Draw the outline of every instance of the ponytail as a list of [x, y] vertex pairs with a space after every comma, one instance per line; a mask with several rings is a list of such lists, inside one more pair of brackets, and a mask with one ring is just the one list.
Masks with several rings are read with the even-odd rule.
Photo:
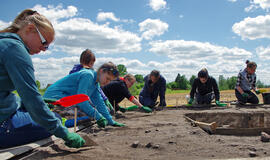
[[252, 61], [246, 60], [247, 69], [248, 68], [258, 67], [257, 66], [257, 64], [256, 63]]

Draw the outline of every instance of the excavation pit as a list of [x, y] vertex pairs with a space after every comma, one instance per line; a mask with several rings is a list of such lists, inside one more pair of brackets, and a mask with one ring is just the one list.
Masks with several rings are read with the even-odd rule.
[[[238, 113], [232, 112], [223, 112], [213, 113], [207, 112], [193, 113], [189, 113], [185, 114], [186, 118], [187, 119], [191, 120], [193, 125], [199, 126], [201, 128], [211, 134], [227, 135], [246, 136], [256, 136], [260, 135], [262, 131], [268, 133], [270, 133], [270, 113], [262, 111], [253, 111], [251, 112]], [[194, 123], [198, 123], [199, 125], [198, 125]], [[201, 124], [202, 121], [202, 125], [199, 124]]]

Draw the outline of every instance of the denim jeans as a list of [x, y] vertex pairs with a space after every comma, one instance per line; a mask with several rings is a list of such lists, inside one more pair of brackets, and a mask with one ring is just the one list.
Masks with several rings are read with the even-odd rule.
[[[51, 136], [53, 134], [51, 134], [46, 130], [35, 122], [32, 119], [27, 111], [23, 109], [18, 109], [11, 117], [6, 120], [1, 124], [0, 125], [0, 148], [5, 148], [12, 147], [29, 143], [43, 139]], [[55, 113], [57, 117], [61, 119], [60, 116]]]
[[139, 99], [139, 101], [142, 105], [147, 106], [151, 108], [155, 106], [155, 102], [157, 101], [153, 100], [150, 96], [141, 96], [140, 94]]

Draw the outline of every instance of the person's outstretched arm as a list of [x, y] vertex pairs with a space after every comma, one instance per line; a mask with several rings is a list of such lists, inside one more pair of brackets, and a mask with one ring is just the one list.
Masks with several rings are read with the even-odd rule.
[[[95, 85], [94, 75], [89, 72], [81, 72], [78, 84], [78, 87], [77, 94], [85, 94], [89, 96], [89, 99], [92, 94], [93, 90], [93, 86]], [[101, 119], [102, 115], [88, 102], [90, 101], [86, 101], [79, 104], [78, 105], [80, 109], [90, 117], [95, 118], [97, 120]], [[99, 92], [98, 94], [100, 94]]]

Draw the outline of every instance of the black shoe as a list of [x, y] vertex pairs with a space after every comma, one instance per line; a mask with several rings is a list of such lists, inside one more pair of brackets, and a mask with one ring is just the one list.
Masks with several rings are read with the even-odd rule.
[[241, 101], [237, 101], [237, 103], [235, 104], [240, 105], [244, 105], [247, 104]]

